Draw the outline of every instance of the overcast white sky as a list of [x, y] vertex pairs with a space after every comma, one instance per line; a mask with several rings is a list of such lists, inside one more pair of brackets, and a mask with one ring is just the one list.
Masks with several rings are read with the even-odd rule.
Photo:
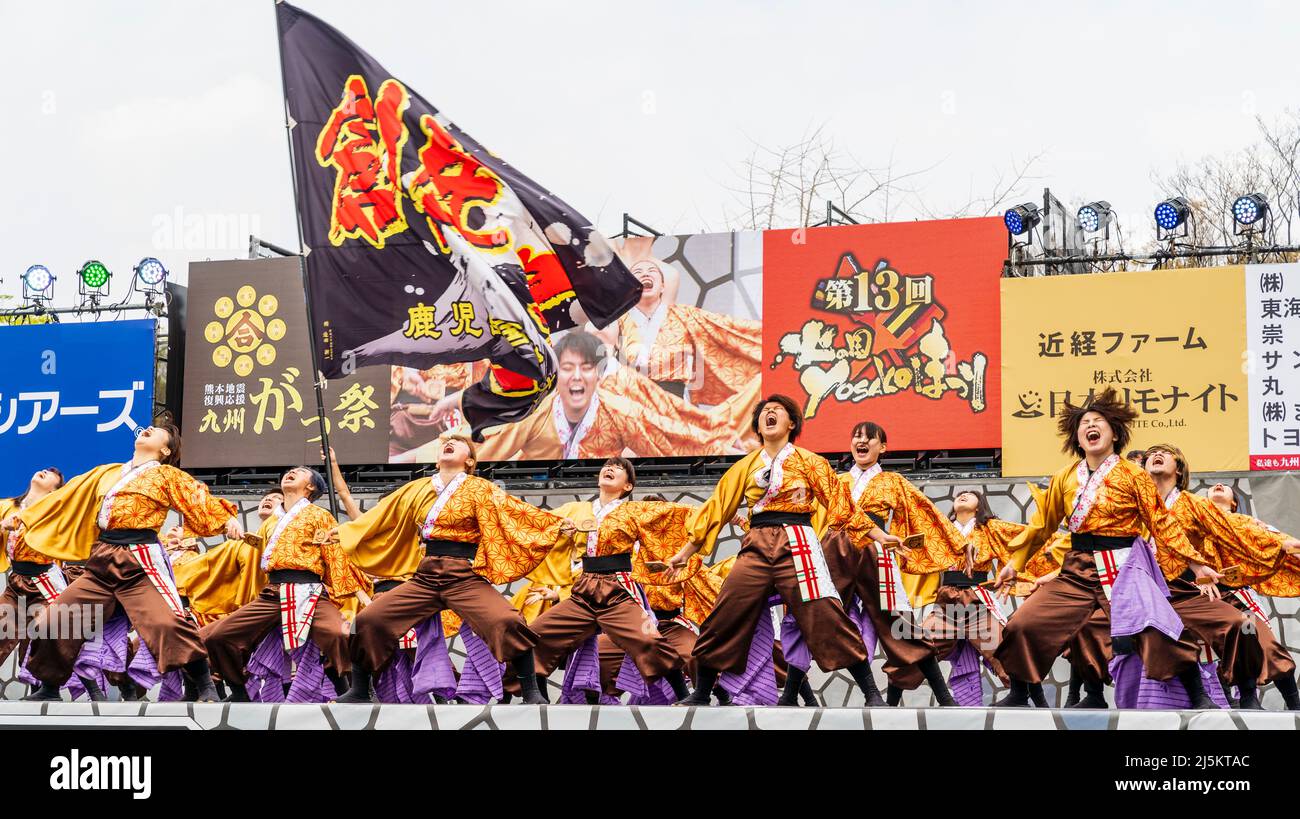
[[[299, 5], [336, 26], [480, 141], [573, 204], [610, 234], [618, 231], [623, 210], [669, 233], [722, 229], [735, 167], [753, 145], [791, 142], [817, 123], [864, 161], [908, 168], [943, 162], [923, 179], [925, 197], [935, 210], [954, 207], [991, 185], [995, 168], [1045, 150], [1024, 198], [1038, 200], [1045, 184], [1067, 203], [1105, 197], [1121, 212], [1147, 218], [1157, 198], [1150, 172], [1254, 141], [1254, 119], [1300, 105], [1296, 45], [1300, 8], [1294, 2], [1096, 2], [1069, 9], [1054, 4], [823, 2], [441, 2], [437, 0], [300, 0]], [[297, 247], [271, 0], [85, 2], [0, 0], [5, 117], [0, 139], [4, 186], [0, 201], [0, 293], [18, 294], [20, 272], [36, 261], [55, 269], [59, 304], [75, 300], [75, 270], [86, 258], [100, 258], [115, 271], [113, 299], [123, 294], [133, 263], [155, 254], [182, 278], [189, 260], [244, 256], [244, 235], [221, 241], [224, 228]], [[192, 216], [214, 235], [198, 240], [183, 229]]]

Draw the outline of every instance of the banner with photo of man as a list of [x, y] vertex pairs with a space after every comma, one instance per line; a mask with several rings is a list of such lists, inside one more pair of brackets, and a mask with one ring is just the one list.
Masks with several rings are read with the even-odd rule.
[[[613, 324], [600, 330], [589, 324], [553, 335], [558, 372], [556, 389], [524, 420], [488, 431], [478, 453], [481, 461], [601, 458], [616, 455], [662, 457], [738, 454], [754, 444], [749, 428], [750, 413], [761, 392], [762, 237], [760, 233], [729, 233], [627, 238], [614, 241], [615, 252], [642, 285], [641, 300]], [[419, 463], [435, 460], [436, 435], [456, 422], [454, 392], [472, 383], [488, 365], [479, 362], [422, 369], [394, 367], [390, 449], [391, 461]]]

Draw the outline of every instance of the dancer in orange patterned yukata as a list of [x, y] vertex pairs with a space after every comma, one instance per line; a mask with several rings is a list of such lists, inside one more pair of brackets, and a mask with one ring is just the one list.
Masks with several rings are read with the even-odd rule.
[[364, 570], [379, 577], [411, 577], [403, 584], [377, 598], [359, 614], [354, 625], [352, 686], [339, 702], [371, 702], [371, 676], [389, 665], [399, 639], [413, 627], [446, 608], [460, 616], [486, 644], [497, 661], [513, 663], [525, 704], [544, 704], [535, 673], [533, 649], [537, 636], [492, 584], [511, 582], [528, 574], [545, 559], [563, 531], [572, 531], [571, 522], [510, 496], [490, 482], [472, 475], [477, 459], [472, 442], [464, 435], [444, 435], [436, 475], [406, 484], [356, 520], [340, 525], [337, 537]]
[[[106, 623], [119, 605], [126, 613], [163, 674], [182, 667], [194, 685], [198, 701], [215, 701], [217, 697], [199, 630], [186, 615], [157, 532], [171, 509], [181, 514], [189, 530], [202, 537], [224, 532], [232, 540], [243, 536], [235, 505], [211, 496], [207, 487], [176, 467], [180, 459], [181, 438], [176, 427], [166, 424], [144, 429], [135, 440], [133, 458], [125, 464], [110, 464], [91, 469], [17, 514], [26, 529], [25, 542], [34, 550], [56, 560], [88, 560], [86, 569], [41, 616], [47, 620], [102, 606]], [[28, 669], [43, 683], [32, 699], [59, 699], [59, 687], [68, 679], [81, 646], [90, 635], [84, 630], [79, 634], [34, 641]]]

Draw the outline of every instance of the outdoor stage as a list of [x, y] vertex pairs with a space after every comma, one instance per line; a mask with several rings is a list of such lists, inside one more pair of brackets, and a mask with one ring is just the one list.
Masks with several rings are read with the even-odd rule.
[[29, 703], [0, 701], [0, 729], [67, 728], [77, 729], [290, 730], [904, 730], [1289, 730], [1300, 728], [1300, 712], [1182, 711], [1101, 711], [965, 708], [822, 708], [714, 707], [710, 708], [562, 706], [473, 706], [333, 705], [142, 703]]

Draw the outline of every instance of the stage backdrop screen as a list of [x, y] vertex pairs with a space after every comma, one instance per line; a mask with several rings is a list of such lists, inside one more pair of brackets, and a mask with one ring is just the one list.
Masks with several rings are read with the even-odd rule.
[[129, 459], [136, 430], [149, 426], [154, 416], [155, 319], [127, 321], [0, 326], [0, 343], [5, 364], [0, 370], [0, 473], [3, 477], [0, 495], [15, 496], [25, 491], [32, 473], [55, 466], [69, 478], [100, 464]]

